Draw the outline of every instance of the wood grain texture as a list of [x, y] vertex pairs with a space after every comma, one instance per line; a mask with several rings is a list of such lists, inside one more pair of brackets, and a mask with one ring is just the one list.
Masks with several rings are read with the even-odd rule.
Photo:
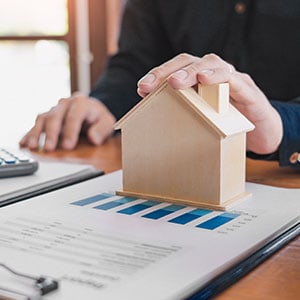
[[207, 86], [199, 84], [198, 87], [198, 92], [201, 97], [211, 106], [212, 106], [217, 113], [221, 113], [224, 114], [228, 112], [229, 104], [229, 85], [224, 83], [223, 84], [213, 85], [207, 85]]
[[216, 204], [203, 203], [198, 201], [192, 201], [180, 199], [172, 198], [173, 197], [166, 198], [165, 196], [162, 200], [162, 197], [149, 194], [141, 194], [133, 192], [129, 192], [125, 191], [121, 190], [123, 191], [116, 191], [116, 194], [122, 196], [126, 196], [130, 197], [146, 199], [153, 200], [158, 200], [171, 203], [172, 204], [183, 204], [188, 206], [201, 207], [201, 208], [217, 210], [224, 211], [228, 210], [238, 204], [250, 197], [253, 194], [249, 193], [246, 193], [240, 194], [235, 198], [230, 199], [224, 203], [220, 205]]
[[[245, 169], [246, 131], [252, 128], [252, 124], [233, 108], [229, 109], [229, 90], [228, 83], [205, 86], [199, 86], [199, 91], [203, 98], [192, 88], [181, 90], [176, 90], [164, 82], [152, 93], [147, 96], [131, 110], [114, 127], [122, 130], [123, 191], [123, 195], [138, 195], [142, 198], [149, 199], [158, 199], [196, 206], [223, 210], [227, 208], [235, 201], [239, 201], [245, 194]], [[223, 132], [223, 128], [232, 128], [227, 134]], [[238, 124], [238, 131], [235, 131]]]
[[272, 161], [260, 161], [249, 159], [247, 159], [246, 167], [247, 173], [247, 181], [255, 183], [259, 183], [268, 185], [272, 186], [292, 188], [300, 188], [300, 169], [295, 168], [283, 167], [278, 167], [278, 162]]
[[91, 146], [86, 139], [82, 138], [78, 146], [73, 150], [66, 150], [58, 149], [54, 152], [36, 151], [31, 153], [38, 159], [42, 159], [45, 158], [50, 159], [52, 158], [62, 160], [66, 162], [72, 162], [76, 163], [89, 164], [93, 165], [96, 169], [102, 170], [106, 173], [110, 173], [114, 171], [118, 170], [122, 168], [121, 157], [121, 141], [120, 136], [116, 136], [108, 139], [103, 145], [97, 146]]

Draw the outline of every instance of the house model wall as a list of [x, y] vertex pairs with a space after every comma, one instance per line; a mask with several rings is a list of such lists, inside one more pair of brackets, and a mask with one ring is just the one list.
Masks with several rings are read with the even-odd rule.
[[150, 199], [158, 199], [175, 203], [182, 203], [190, 205], [220, 209], [225, 209], [248, 196], [245, 190], [245, 168], [246, 132], [255, 127], [229, 103], [228, 83], [210, 86], [199, 86], [197, 92], [195, 88], [180, 90], [175, 90], [165, 82], [159, 88], [145, 98], [119, 121], [116, 125], [116, 129], [122, 129], [123, 190], [117, 194]]

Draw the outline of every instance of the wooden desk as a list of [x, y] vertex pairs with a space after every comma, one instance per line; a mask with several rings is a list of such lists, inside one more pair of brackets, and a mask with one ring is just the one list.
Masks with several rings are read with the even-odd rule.
[[[293, 300], [300, 299], [300, 236], [296, 238], [270, 258], [235, 284], [216, 297], [217, 300], [231, 300], [235, 299], [252, 300], [256, 300], [260, 299], [267, 300]], [[121, 168], [121, 148], [120, 137], [117, 136], [108, 140], [104, 145], [97, 147], [91, 146], [84, 142], [79, 145], [76, 150], [70, 151], [59, 150], [53, 153], [42, 154], [43, 156], [62, 159], [68, 161], [79, 162], [91, 164], [107, 173], [117, 170]], [[300, 170], [292, 170], [288, 168], [279, 168], [276, 162], [272, 162], [256, 161], [247, 159], [247, 180], [251, 182], [260, 183], [276, 186], [294, 188], [300, 188]]]

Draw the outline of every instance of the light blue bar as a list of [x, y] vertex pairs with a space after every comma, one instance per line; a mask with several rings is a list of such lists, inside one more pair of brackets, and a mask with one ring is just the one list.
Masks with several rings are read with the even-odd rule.
[[170, 205], [161, 209], [166, 210], [171, 212], [174, 212], [184, 208], [186, 208], [186, 206], [173, 204], [174, 205]]
[[131, 207], [126, 208], [119, 211], [117, 212], [120, 213], [130, 215], [134, 214], [143, 210], [147, 209], [156, 205], [160, 204], [160, 202], [154, 201], [147, 201], [145, 202], [131, 206]]
[[204, 229], [213, 230], [229, 222], [239, 216], [238, 214], [230, 213], [224, 213], [220, 215], [206, 221], [196, 226], [196, 227]]
[[124, 197], [119, 199], [118, 199], [114, 201], [108, 202], [101, 205], [96, 206], [94, 207], [95, 209], [108, 210], [122, 205], [137, 200], [136, 198]]
[[144, 215], [141, 217], [153, 219], [158, 219], [174, 212], [182, 209], [186, 207], [187, 206], [177, 205], [169, 205], [169, 206], [162, 208]]
[[204, 209], [195, 209], [189, 212], [190, 213], [194, 215], [198, 215], [197, 216], [201, 217], [209, 213], [213, 212], [212, 210]]
[[87, 198], [77, 201], [71, 203], [69, 204], [80, 206], [84, 206], [98, 201], [107, 199], [116, 196], [113, 194], [107, 193], [103, 193], [101, 194], [100, 194]]
[[235, 213], [226, 212], [221, 215], [222, 216], [228, 218], [234, 219], [235, 218], [239, 216], [239, 214]]

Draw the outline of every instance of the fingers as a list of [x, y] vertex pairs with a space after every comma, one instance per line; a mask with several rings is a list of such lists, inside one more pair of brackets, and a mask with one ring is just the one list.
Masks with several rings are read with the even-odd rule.
[[174, 57], [175, 58], [152, 70], [141, 79], [138, 83], [138, 93], [143, 97], [156, 88], [165, 78], [171, 86], [176, 89], [183, 89], [194, 85], [200, 83], [207, 85], [220, 83], [229, 82], [230, 86], [230, 94], [231, 100], [240, 111], [248, 116], [251, 116], [251, 120], [258, 116], [255, 108], [254, 110], [249, 106], [253, 104], [256, 105], [256, 99], [260, 98], [267, 102], [263, 94], [255, 84], [249, 75], [235, 71], [234, 67], [223, 60], [215, 54], [208, 54], [201, 58], [186, 54], [185, 54]]
[[[182, 89], [190, 87], [198, 83], [207, 85], [228, 82], [230, 87], [230, 100], [232, 104], [256, 126], [255, 130], [247, 134], [247, 149], [258, 153], [265, 154], [275, 151], [280, 143], [282, 138], [282, 122], [279, 115], [271, 105], [266, 97], [249, 75], [236, 71], [233, 66], [229, 64], [216, 55], [212, 54], [206, 55], [201, 58], [186, 54], [182, 54], [156, 68], [153, 69], [138, 82], [138, 93], [143, 97], [154, 90], [159, 84], [165, 80], [175, 89]], [[270, 128], [275, 129], [270, 132]]]
[[61, 147], [64, 149], [70, 150], [74, 148], [78, 141], [82, 126], [85, 120], [90, 109], [90, 105], [89, 101], [83, 95], [78, 95], [74, 97], [69, 105], [67, 110], [64, 115], [64, 121], [61, 125]]
[[91, 143], [95, 145], [99, 145], [103, 143], [108, 136], [113, 132], [114, 128], [115, 118], [102, 103], [98, 100], [90, 98], [83, 101], [82, 102], [82, 98], [76, 98], [73, 102], [66, 115], [65, 120], [65, 124], [62, 133], [62, 147], [65, 149], [73, 149], [77, 143], [80, 132], [82, 129], [83, 124], [85, 124], [87, 128], [86, 132], [88, 139]]
[[56, 148], [58, 144], [62, 126], [63, 126], [64, 120], [65, 115], [68, 110], [69, 105], [71, 100], [67, 99], [61, 99], [56, 107], [53, 108], [45, 115], [44, 122], [45, 141], [44, 145], [42, 145], [45, 151], [52, 151]]
[[29, 132], [24, 136], [20, 142], [21, 147], [27, 147], [32, 150], [39, 148], [39, 141], [41, 136], [44, 131], [45, 133], [45, 142], [43, 148], [47, 151], [51, 151], [55, 149], [57, 145], [65, 113], [67, 109], [68, 103], [68, 99], [61, 99], [58, 104], [58, 105], [51, 109], [49, 112], [38, 115], [36, 119], [35, 124]]
[[232, 67], [224, 61], [214, 54], [210, 54], [203, 57], [204, 58], [199, 58], [194, 61], [189, 65], [179, 70], [172, 74], [168, 77], [168, 81], [171, 86], [176, 89], [182, 89], [193, 86], [198, 83], [207, 84], [212, 84], [226, 82], [230, 80], [232, 73]]
[[[90, 142], [95, 145], [99, 145], [103, 143], [104, 142], [106, 138], [110, 136], [114, 130], [114, 125], [116, 121], [115, 117], [110, 113], [104, 105], [101, 108], [101, 118], [96, 121], [90, 123], [93, 124], [88, 128], [87, 132], [87, 136]], [[90, 120], [94, 118], [94, 116], [90, 116]]]
[[32, 127], [28, 133], [21, 139], [20, 143], [19, 143], [21, 147], [28, 147], [31, 149], [36, 149], [39, 145], [39, 139], [43, 131], [45, 114], [41, 114], [37, 116], [34, 127]]
[[197, 58], [191, 55], [183, 53], [179, 55], [159, 66], [153, 69], [146, 74], [138, 83], [138, 92], [142, 97], [149, 93], [154, 89], [164, 80], [173, 73], [191, 64]]
[[37, 117], [35, 124], [31, 130], [26, 134], [20, 142], [20, 146], [35, 149], [39, 147], [39, 140], [42, 133], [45, 133], [45, 142], [43, 146], [45, 151], [52, 151], [56, 149], [59, 143], [63, 149], [73, 149], [77, 144], [80, 133], [85, 125], [88, 129], [88, 137], [92, 144], [99, 145], [111, 134], [113, 130], [113, 126], [116, 121], [114, 117], [100, 101], [77, 94], [75, 96], [69, 99], [61, 99], [58, 104], [48, 112], [42, 114]]
[[206, 84], [211, 84], [229, 81], [233, 72], [233, 67], [214, 54], [210, 54], [200, 58], [186, 54], [182, 54], [177, 56], [173, 59], [153, 69], [138, 82], [138, 93], [143, 97], [154, 90], [160, 83], [166, 79], [172, 87], [178, 89], [190, 87], [199, 82]]

